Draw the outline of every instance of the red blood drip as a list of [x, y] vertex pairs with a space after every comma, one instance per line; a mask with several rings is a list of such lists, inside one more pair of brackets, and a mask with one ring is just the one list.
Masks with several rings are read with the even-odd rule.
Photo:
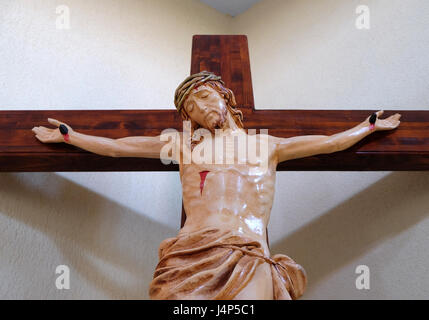
[[374, 130], [375, 129], [375, 125], [373, 124], [370, 125], [370, 130]]
[[200, 188], [201, 196], [203, 191], [205, 181], [207, 174], [211, 171], [203, 171], [199, 173], [200, 175], [201, 180], [200, 184]]
[[68, 142], [69, 140], [69, 134], [65, 134], [64, 136], [64, 140]]

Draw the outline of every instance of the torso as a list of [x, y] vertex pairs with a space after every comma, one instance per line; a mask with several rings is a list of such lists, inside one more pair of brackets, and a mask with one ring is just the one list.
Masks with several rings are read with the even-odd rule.
[[[236, 232], [250, 237], [261, 242], [268, 255], [268, 247], [266, 241], [266, 230], [273, 201], [277, 160], [274, 150], [274, 145], [268, 140], [261, 139], [259, 134], [256, 138], [258, 151], [261, 142], [267, 152], [267, 161], [266, 166], [259, 166], [248, 159], [241, 157], [241, 163], [239, 163], [239, 156], [237, 151], [234, 157], [234, 163], [230, 164], [180, 164], [180, 173], [183, 191], [183, 199], [186, 216], [186, 222], [180, 233], [189, 232], [208, 227], [215, 227]], [[207, 147], [211, 142], [214, 147], [214, 139], [205, 139], [202, 143]]]

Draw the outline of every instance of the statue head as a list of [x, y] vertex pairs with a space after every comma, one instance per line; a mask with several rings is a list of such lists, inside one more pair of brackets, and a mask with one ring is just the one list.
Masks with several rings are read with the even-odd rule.
[[223, 82], [220, 77], [210, 72], [204, 71], [199, 73], [191, 75], [182, 82], [176, 90], [175, 95], [175, 105], [178, 111], [184, 120], [190, 120], [194, 130], [202, 127], [214, 132], [215, 129], [223, 128], [229, 115], [239, 128], [243, 128], [243, 115], [241, 111], [236, 108], [236, 101], [233, 92], [229, 89], [225, 87]]

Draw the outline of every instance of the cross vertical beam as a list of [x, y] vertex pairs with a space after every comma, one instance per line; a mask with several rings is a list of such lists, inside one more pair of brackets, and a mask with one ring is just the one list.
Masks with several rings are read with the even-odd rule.
[[228, 35], [218, 36], [214, 35], [210, 36], [198, 35], [193, 36], [191, 67], [191, 75], [206, 70], [221, 76], [227, 87], [233, 91], [238, 105], [241, 110], [246, 113], [250, 113], [254, 108], [254, 101], [249, 54], [247, 37], [243, 35]]

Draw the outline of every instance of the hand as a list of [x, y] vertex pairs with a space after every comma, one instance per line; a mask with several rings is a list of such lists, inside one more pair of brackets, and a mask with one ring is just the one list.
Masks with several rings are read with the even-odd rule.
[[[399, 119], [401, 118], [401, 114], [397, 113], [385, 119], [381, 119], [379, 118], [384, 112], [385, 111], [381, 110], [377, 112], [376, 111], [377, 117], [377, 119], [375, 123], [375, 131], [379, 131], [390, 130], [396, 129], [398, 127], [400, 123]], [[366, 123], [370, 126], [369, 120], [371, 116], [370, 116], [366, 119]]]
[[70, 126], [66, 124], [55, 119], [49, 118], [48, 117], [48, 122], [57, 127], [56, 129], [52, 129], [41, 126], [32, 128], [34, 129], [31, 130], [36, 134], [36, 138], [40, 141], [44, 143], [59, 143], [64, 142], [64, 138], [59, 129], [59, 126], [62, 124], [66, 126], [68, 130], [68, 134], [69, 134], [74, 131], [73, 130]]

